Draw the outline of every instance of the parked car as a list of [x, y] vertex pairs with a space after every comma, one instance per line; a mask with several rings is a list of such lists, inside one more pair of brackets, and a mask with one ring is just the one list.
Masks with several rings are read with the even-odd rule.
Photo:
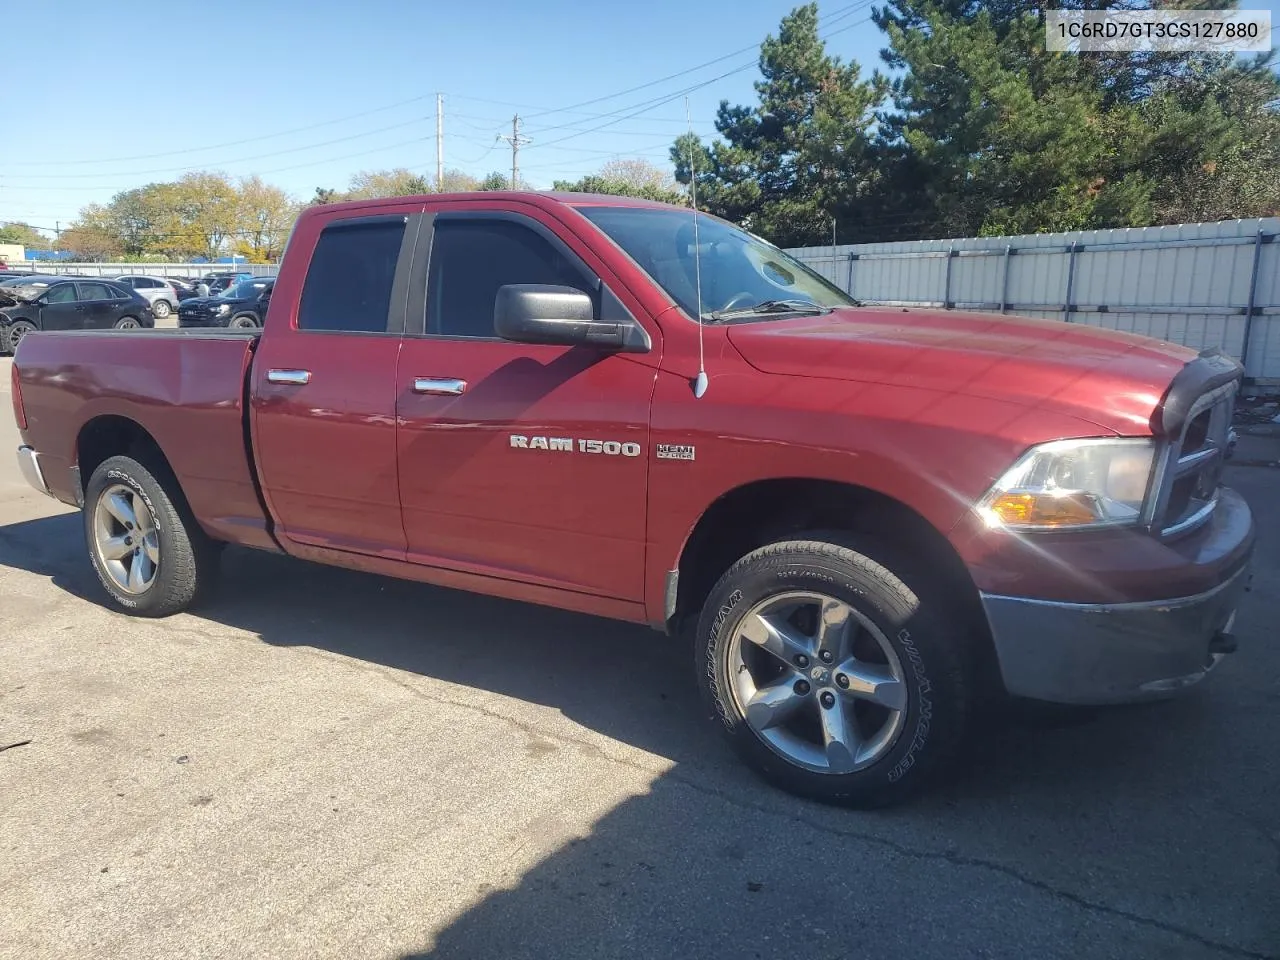
[[149, 328], [154, 326], [154, 316], [150, 304], [136, 292], [114, 282], [101, 279], [50, 277], [36, 277], [32, 283], [10, 283], [0, 288], [0, 310], [0, 352], [13, 353], [26, 335], [36, 331], [63, 331]]
[[114, 278], [116, 282], [131, 288], [150, 303], [156, 318], [164, 319], [177, 309], [180, 301], [177, 291], [166, 278], [142, 275], [126, 275]]
[[178, 325], [183, 328], [202, 327], [224, 327], [236, 329], [253, 329], [262, 327], [274, 284], [274, 278], [257, 278], [239, 282], [216, 296], [204, 298], [190, 298], [180, 304], [178, 314]]
[[1011, 695], [1074, 704], [1161, 698], [1191, 687], [1234, 649], [1231, 630], [1248, 581], [1255, 525], [1245, 500], [1220, 482], [1240, 364], [1224, 355], [1080, 325], [955, 311], [862, 306], [787, 254], [717, 218], [626, 197], [532, 194], [435, 196], [309, 207], [295, 227], [263, 332], [239, 338], [214, 330], [119, 336], [36, 334], [23, 340], [12, 372], [22, 471], [35, 488], [82, 509], [89, 560], [112, 603], [137, 616], [164, 616], [184, 609], [215, 574], [219, 542], [642, 623], [691, 637], [707, 711], [744, 760], [773, 783], [823, 801], [875, 805], [900, 799], [956, 758], [966, 723], [985, 699]]
[[246, 272], [229, 272], [217, 272], [209, 273], [200, 278], [200, 282], [207, 284], [211, 295], [215, 295], [235, 284], [253, 278], [253, 274]]
[[180, 303], [182, 301], [197, 296], [193, 280], [186, 278], [167, 277], [166, 280], [174, 289]]

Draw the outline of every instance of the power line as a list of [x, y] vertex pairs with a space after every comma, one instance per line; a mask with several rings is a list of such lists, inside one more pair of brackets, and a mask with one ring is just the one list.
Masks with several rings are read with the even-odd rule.
[[37, 166], [93, 164], [97, 165], [151, 159], [195, 153], [258, 142], [352, 120], [387, 111], [428, 99], [432, 95], [423, 95], [358, 113], [253, 137], [221, 143], [148, 154], [111, 158], [32, 161], [6, 161], [5, 166]]

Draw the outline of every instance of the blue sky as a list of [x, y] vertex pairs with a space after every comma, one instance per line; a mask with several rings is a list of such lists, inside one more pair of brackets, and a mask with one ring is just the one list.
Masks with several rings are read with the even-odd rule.
[[[0, 150], [0, 220], [23, 220], [45, 229], [69, 223], [86, 202], [106, 202], [117, 191], [207, 168], [237, 176], [256, 174], [304, 199], [318, 186], [342, 188], [357, 170], [404, 166], [435, 176], [435, 93], [445, 94], [445, 164], [478, 175], [510, 168], [510, 150], [494, 137], [510, 131], [512, 114], [519, 112], [530, 143], [521, 150], [521, 176], [538, 186], [592, 172], [612, 157], [643, 157], [665, 164], [670, 143], [685, 128], [683, 92], [688, 87], [695, 131], [709, 137], [718, 101], [754, 103], [755, 48], [795, 4], [792, 0], [660, 0], [613, 6], [558, 1], [443, 3], [426, 0], [270, 0], [221, 0], [214, 5], [152, 0], [29, 0], [5, 8], [5, 38], [38, 38], [38, 49], [7, 76]], [[826, 0], [819, 5], [829, 50], [872, 69], [884, 38], [869, 20], [870, 0]], [[1275, 2], [1243, 3], [1274, 10]]]

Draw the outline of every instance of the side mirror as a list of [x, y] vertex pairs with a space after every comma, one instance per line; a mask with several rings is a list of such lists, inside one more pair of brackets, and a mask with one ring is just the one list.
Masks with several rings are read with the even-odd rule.
[[509, 284], [499, 288], [495, 299], [494, 328], [498, 337], [515, 342], [571, 346], [583, 345], [627, 352], [648, 352], [651, 342], [644, 331], [607, 290], [604, 296], [614, 308], [603, 312], [615, 315], [607, 319], [596, 317], [591, 296], [573, 287], [533, 284]]

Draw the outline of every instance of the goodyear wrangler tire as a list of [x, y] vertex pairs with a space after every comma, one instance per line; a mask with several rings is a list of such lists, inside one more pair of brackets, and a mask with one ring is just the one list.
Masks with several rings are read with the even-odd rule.
[[136, 616], [165, 617], [184, 610], [216, 576], [219, 552], [190, 515], [171, 474], [160, 466], [149, 466], [128, 456], [114, 456], [104, 461], [93, 472], [85, 491], [84, 526], [90, 559], [99, 580], [117, 606]]
[[788, 791], [821, 801], [866, 807], [895, 803], [918, 789], [956, 757], [972, 703], [967, 630], [947, 599], [946, 591], [923, 576], [910, 574], [910, 561], [894, 558], [894, 549], [825, 534], [823, 538], [777, 542], [753, 551], [731, 567], [711, 592], [698, 623], [698, 664], [702, 689], [714, 717], [740, 756], [768, 781]]

